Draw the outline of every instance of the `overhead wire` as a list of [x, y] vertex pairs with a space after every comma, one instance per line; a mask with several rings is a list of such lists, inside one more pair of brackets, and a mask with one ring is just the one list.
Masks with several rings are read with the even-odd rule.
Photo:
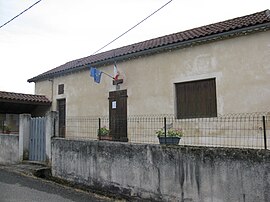
[[[145, 18], [136, 24], [120, 35], [108, 43], [103, 46], [92, 54], [93, 55], [97, 53], [105, 48], [123, 36], [135, 28], [142, 23], [155, 14], [166, 6], [174, 0], [171, 0], [169, 1], [156, 10]], [[3, 27], [14, 20], [15, 19], [24, 13], [29, 10], [36, 5], [42, 1], [43, 0], [40, 0], [36, 2], [26, 9], [14, 17], [2, 25], [0, 27], [1, 28]]]
[[[139, 22], [123, 33], [105, 45], [93, 53], [91, 54], [93, 55], [97, 53], [111, 44], [126, 34], [139, 25], [145, 21], [156, 13], [162, 9], [174, 0], [171, 0], [169, 1], [159, 8], [145, 18]], [[103, 73], [114, 80], [115, 78], [107, 73], [103, 71], [100, 71]], [[116, 67], [116, 62], [115, 65]]]
[[[105, 45], [96, 51], [91, 55], [93, 55], [97, 53], [111, 44], [129, 32], [145, 21], [152, 16], [162, 9], [174, 0], [169, 0], [169, 1], [156, 10], [145, 18], [139, 22], [123, 33]], [[40, 0], [36, 2], [11, 19], [2, 25], [0, 27], [1, 28], [3, 27], [14, 20], [15, 19], [24, 13], [29, 10], [36, 5], [42, 1], [43, 0]], [[103, 73], [110, 77], [114, 79], [115, 78], [105, 72], [101, 72]]]
[[40, 0], [36, 2], [26, 9], [11, 19], [2, 25], [0, 27], [1, 29], [3, 27], [18, 17], [33, 7], [42, 1], [43, 0]]
[[111, 44], [126, 34], [139, 25], [145, 21], [156, 13], [162, 9], [174, 0], [171, 0], [169, 1], [159, 8], [145, 18], [139, 22], [135, 25], [133, 26], [129, 29], [114, 39], [99, 49], [92, 54], [93, 55], [97, 53]]

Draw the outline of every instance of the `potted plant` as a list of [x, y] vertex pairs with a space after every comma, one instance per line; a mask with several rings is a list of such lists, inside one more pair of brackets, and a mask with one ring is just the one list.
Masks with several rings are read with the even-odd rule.
[[1, 131], [5, 134], [10, 134], [11, 132], [11, 130], [9, 126], [4, 126], [6, 125], [2, 126], [1, 130], [0, 131]]
[[101, 140], [112, 140], [112, 136], [110, 136], [109, 131], [110, 133], [109, 129], [106, 128], [106, 126], [104, 126], [99, 129], [98, 130], [98, 139]]
[[181, 129], [172, 129], [172, 128], [167, 130], [166, 137], [165, 136], [165, 132], [163, 128], [161, 129], [157, 131], [156, 130], [156, 134], [159, 139], [160, 144], [174, 144], [178, 145], [180, 140], [183, 135], [183, 130]]

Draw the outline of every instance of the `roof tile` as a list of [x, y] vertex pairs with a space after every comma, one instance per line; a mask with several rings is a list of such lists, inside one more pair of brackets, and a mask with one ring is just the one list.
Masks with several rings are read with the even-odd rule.
[[53, 77], [55, 75], [70, 70], [75, 70], [79, 67], [99, 62], [108, 60], [115, 57], [118, 57], [135, 53], [164, 46], [164, 47], [169, 44], [184, 42], [189, 40], [202, 38], [206, 36], [215, 36], [215, 34], [225, 33], [232, 30], [236, 31], [243, 28], [247, 28], [251, 27], [255, 25], [262, 25], [265, 23], [270, 23], [270, 13], [269, 9], [264, 11], [260, 12], [220, 22], [180, 32], [156, 38], [122, 47], [86, 57], [71, 61], [64, 64], [39, 75], [28, 80], [28, 82], [33, 82], [37, 81], [41, 79]]
[[41, 95], [36, 95], [28, 94], [16, 93], [10, 92], [0, 91], [0, 99], [2, 100], [6, 100], [21, 101], [30, 102], [47, 103], [51, 103], [51, 101], [50, 100], [45, 97], [47, 96]]

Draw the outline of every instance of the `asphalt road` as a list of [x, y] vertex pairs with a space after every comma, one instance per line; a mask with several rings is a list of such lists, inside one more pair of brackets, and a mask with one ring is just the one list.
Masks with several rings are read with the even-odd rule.
[[94, 194], [84, 192], [67, 187], [51, 182], [36, 178], [21, 175], [1, 169], [0, 170], [0, 202], [82, 202], [91, 201], [92, 202], [99, 201], [101, 202], [114, 201], [107, 198], [98, 196]]

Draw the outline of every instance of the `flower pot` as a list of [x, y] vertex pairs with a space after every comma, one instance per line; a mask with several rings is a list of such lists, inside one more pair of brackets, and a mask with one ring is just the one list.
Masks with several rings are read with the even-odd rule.
[[178, 145], [181, 138], [179, 137], [165, 137], [167, 138], [163, 137], [158, 137], [159, 139], [159, 143], [162, 144], [167, 144]]
[[103, 140], [112, 141], [113, 137], [109, 135], [104, 135], [106, 136], [99, 136], [99, 140]]

